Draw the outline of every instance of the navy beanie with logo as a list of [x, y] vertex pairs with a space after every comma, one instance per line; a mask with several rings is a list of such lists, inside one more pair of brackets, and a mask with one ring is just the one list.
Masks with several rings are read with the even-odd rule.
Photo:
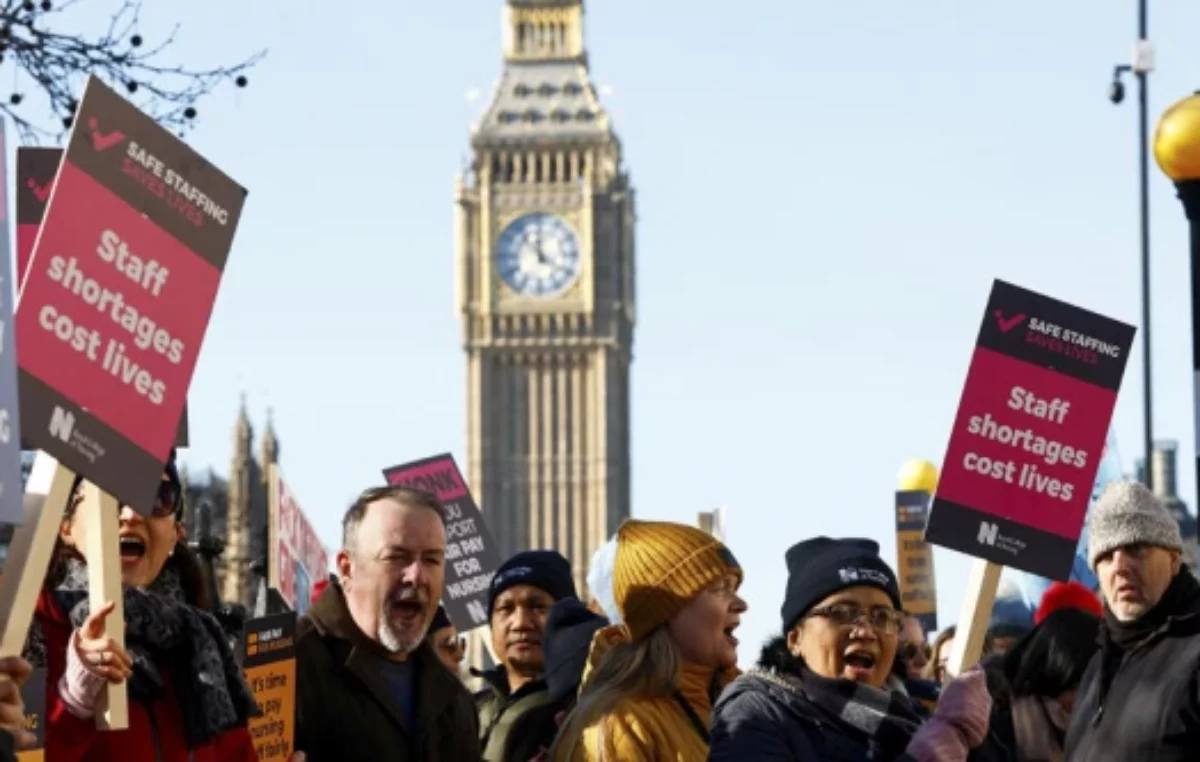
[[800, 542], [792, 546], [786, 553], [788, 576], [785, 598], [781, 609], [783, 628], [785, 635], [812, 608], [830, 595], [847, 588], [861, 586], [875, 587], [887, 593], [897, 609], [902, 609], [901, 597], [895, 572], [879, 557], [879, 545], [874, 540], [853, 538], [837, 539], [822, 536]]
[[495, 601], [505, 590], [520, 585], [528, 585], [545, 591], [556, 601], [570, 597], [577, 597], [576, 590], [569, 561], [561, 554], [552, 550], [531, 550], [517, 553], [501, 564], [491, 581], [488, 596], [488, 611], [490, 617], [495, 605]]

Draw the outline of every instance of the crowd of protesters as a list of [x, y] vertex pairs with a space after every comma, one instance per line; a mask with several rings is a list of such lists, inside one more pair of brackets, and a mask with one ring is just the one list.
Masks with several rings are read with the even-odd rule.
[[[1192, 759], [1200, 745], [1200, 585], [1182, 559], [1180, 529], [1160, 501], [1141, 484], [1120, 481], [1108, 487], [1089, 515], [1088, 556], [1101, 590], [1070, 583], [1052, 584], [1027, 622], [996, 611], [979, 666], [951, 675], [953, 626], [933, 639], [903, 609], [896, 575], [870, 539], [815, 537], [796, 542], [786, 553], [787, 580], [777, 635], [763, 645], [753, 669], [739, 671], [742, 568], [729, 548], [709, 533], [682, 524], [628, 519], [590, 560], [586, 601], [580, 599], [570, 561], [552, 550], [526, 550], [506, 560], [493, 576], [487, 597], [494, 668], [472, 673], [484, 687], [473, 695], [462, 678], [465, 643], [440, 605], [447, 543], [441, 507], [430, 494], [396, 485], [366, 490], [346, 512], [335, 574], [319, 588], [296, 634], [297, 684], [294, 762], [408, 761], [447, 762], [686, 762], [750, 760], [805, 762], [1084, 762]], [[170, 463], [150, 517], [122, 508], [120, 525], [126, 635], [123, 646], [103, 634], [113, 604], [91, 607], [87, 587], [87, 515], [67, 511], [24, 655], [0, 660], [0, 760], [29, 744], [18, 688], [34, 665], [48, 670], [44, 757], [51, 762], [247, 762], [257, 759], [246, 725], [257, 709], [182, 535], [180, 479]], [[105, 683], [125, 683], [130, 697], [129, 729], [99, 732], [93, 718]]]

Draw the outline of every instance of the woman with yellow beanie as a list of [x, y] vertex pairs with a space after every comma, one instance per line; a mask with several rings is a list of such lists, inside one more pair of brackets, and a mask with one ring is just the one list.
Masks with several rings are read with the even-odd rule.
[[698, 529], [681, 524], [630, 520], [619, 527], [613, 574], [613, 596], [625, 624], [602, 629], [593, 641], [590, 668], [576, 705], [562, 727], [549, 756], [556, 762], [705, 762], [709, 752], [709, 727], [712, 704], [723, 688], [737, 676], [737, 640], [733, 635], [747, 606], [738, 594], [743, 572], [730, 551], [714, 537]]

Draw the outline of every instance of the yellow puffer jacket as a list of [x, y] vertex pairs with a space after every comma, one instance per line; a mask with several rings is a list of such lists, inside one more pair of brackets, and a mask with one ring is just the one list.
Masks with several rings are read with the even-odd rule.
[[[677, 700], [669, 697], [653, 699], [631, 697], [622, 701], [600, 721], [584, 731], [582, 743], [577, 746], [571, 762], [707, 762], [710, 744], [699, 733]], [[715, 670], [691, 665], [684, 665], [678, 686], [681, 693], [706, 729], [710, 726], [712, 703], [710, 692], [713, 686]], [[594, 664], [615, 644], [625, 639], [625, 631], [618, 627], [608, 627], [598, 632], [593, 642], [584, 684]], [[719, 692], [739, 674], [737, 668], [722, 671], [715, 684]]]

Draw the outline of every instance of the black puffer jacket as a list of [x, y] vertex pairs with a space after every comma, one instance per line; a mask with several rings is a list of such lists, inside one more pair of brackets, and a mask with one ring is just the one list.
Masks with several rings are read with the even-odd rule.
[[796, 676], [803, 665], [788, 652], [782, 638], [776, 638], [763, 649], [758, 669], [743, 674], [727, 687], [714, 707], [709, 762], [892, 762], [914, 762], [908, 754], [890, 757], [879, 756], [866, 735], [827, 712], [808, 698]]
[[[1200, 586], [1185, 566], [1176, 577], [1163, 599], [1165, 622], [1140, 642], [1124, 650], [1103, 647], [1093, 658], [1079, 686], [1066, 743], [1066, 762], [1121, 762], [1147, 760], [1158, 762], [1179, 762], [1196, 759], [1200, 745]], [[1113, 626], [1107, 617], [1103, 629]], [[1102, 645], [1107, 639], [1106, 633], [1101, 634]]]

